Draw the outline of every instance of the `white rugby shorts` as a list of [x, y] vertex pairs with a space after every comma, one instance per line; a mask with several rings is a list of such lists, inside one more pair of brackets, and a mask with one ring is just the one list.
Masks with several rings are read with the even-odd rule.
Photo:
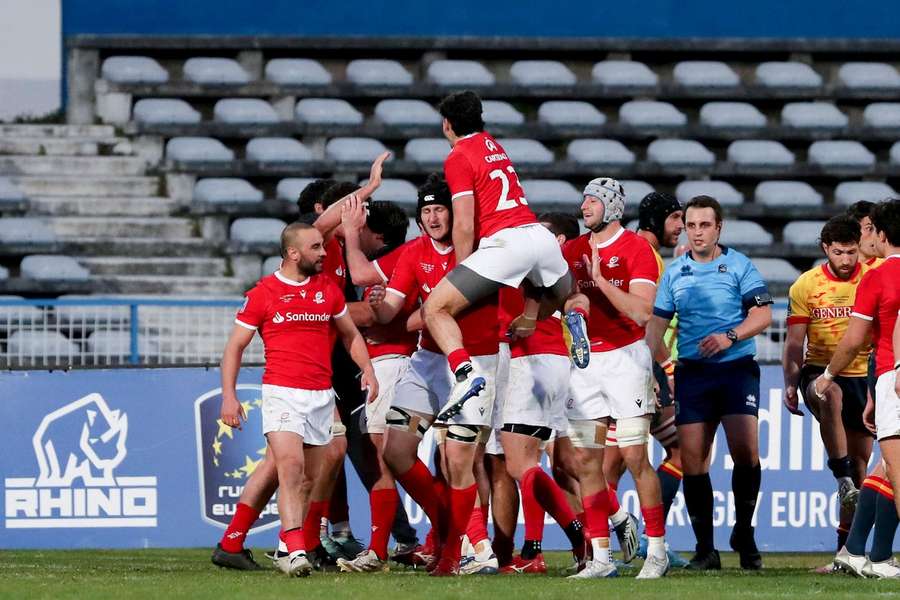
[[265, 384], [262, 384], [262, 417], [263, 433], [286, 431], [292, 432], [302, 437], [305, 444], [319, 446], [328, 444], [332, 438], [332, 425], [334, 421], [335, 394], [333, 389], [321, 390], [309, 390]]
[[652, 358], [647, 344], [641, 339], [630, 345], [604, 352], [592, 352], [587, 369], [571, 368], [570, 393], [567, 414], [568, 420], [590, 420], [608, 417], [619, 419], [644, 416], [655, 412], [655, 395], [653, 383]]
[[396, 387], [400, 380], [408, 369], [410, 358], [403, 355], [397, 354], [393, 355], [387, 355], [373, 359], [372, 364], [378, 384], [379, 390], [378, 396], [374, 402], [366, 402], [365, 411], [361, 411], [360, 428], [361, 433], [383, 434], [386, 427], [386, 414], [394, 399]]
[[563, 432], [568, 427], [566, 405], [569, 395], [571, 362], [569, 357], [547, 354], [512, 358], [510, 365], [509, 390], [504, 408], [504, 424], [516, 424], [546, 427]]
[[895, 385], [897, 370], [891, 370], [878, 377], [875, 390], [876, 394], [875, 401], [875, 422], [877, 439], [881, 440], [889, 437], [900, 436], [900, 397], [896, 394]]
[[476, 273], [491, 280], [517, 289], [525, 278], [538, 287], [551, 287], [568, 272], [568, 267], [555, 236], [541, 224], [529, 224], [521, 226], [504, 229], [480, 240], [477, 249], [461, 263]]

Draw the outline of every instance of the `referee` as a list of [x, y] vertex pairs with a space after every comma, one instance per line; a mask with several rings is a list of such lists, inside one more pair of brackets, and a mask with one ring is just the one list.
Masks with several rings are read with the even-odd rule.
[[756, 351], [754, 337], [770, 325], [772, 299], [761, 276], [746, 256], [718, 243], [723, 226], [722, 211], [718, 202], [710, 196], [697, 196], [686, 204], [683, 216], [690, 250], [673, 261], [663, 274], [656, 297], [653, 316], [647, 326], [647, 340], [654, 355], [658, 354], [668, 323], [677, 312], [679, 320], [677, 343], [679, 362], [675, 372], [676, 423], [683, 464], [685, 501], [697, 542], [696, 551], [687, 568], [694, 570], [721, 569], [721, 561], [713, 539], [713, 496], [709, 470], [711, 446], [719, 423], [723, 425], [734, 466], [732, 477], [736, 521], [730, 540], [731, 547], [739, 553], [741, 568], [759, 570], [763, 565], [755, 543], [752, 523], [761, 477], [758, 449], [758, 411], [760, 384], [760, 371], [754, 357]]

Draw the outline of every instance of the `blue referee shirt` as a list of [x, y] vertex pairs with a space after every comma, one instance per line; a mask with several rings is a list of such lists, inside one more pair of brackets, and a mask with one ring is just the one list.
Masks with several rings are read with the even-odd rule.
[[722, 246], [720, 256], [708, 263], [700, 263], [693, 260], [690, 251], [672, 261], [665, 271], [659, 284], [653, 314], [668, 320], [678, 313], [678, 355], [680, 359], [697, 360], [718, 363], [755, 355], [756, 351], [754, 338], [739, 341], [723, 351], [709, 358], [704, 358], [700, 355], [698, 346], [705, 337], [714, 333], [723, 333], [738, 326], [746, 318], [749, 308], [757, 304], [754, 297], [768, 293], [767, 286], [758, 271], [746, 256], [732, 249]]

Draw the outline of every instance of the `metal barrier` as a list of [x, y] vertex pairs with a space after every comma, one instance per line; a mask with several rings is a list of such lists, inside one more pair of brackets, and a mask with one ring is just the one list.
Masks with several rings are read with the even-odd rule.
[[[59, 368], [134, 365], [172, 366], [218, 364], [226, 341], [233, 326], [234, 316], [243, 300], [106, 299], [73, 299], [0, 299], [0, 368]], [[775, 305], [776, 316], [771, 327], [757, 338], [758, 358], [761, 362], [779, 362], [785, 336], [784, 305]], [[244, 364], [258, 364], [263, 362], [263, 347], [258, 335], [244, 352]]]

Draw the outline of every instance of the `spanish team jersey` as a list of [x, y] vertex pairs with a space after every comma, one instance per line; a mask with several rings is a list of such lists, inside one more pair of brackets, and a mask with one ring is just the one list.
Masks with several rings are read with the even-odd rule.
[[876, 268], [882, 264], [886, 260], [881, 257], [874, 256], [865, 261], [865, 265], [871, 268]]
[[[834, 276], [826, 263], [804, 272], [791, 287], [789, 293], [789, 310], [787, 320], [787, 325], [800, 324], [807, 324], [807, 347], [805, 364], [823, 367], [828, 365], [840, 339], [846, 330], [856, 297], [857, 288], [863, 276], [870, 268], [859, 262], [851, 277], [846, 281]], [[848, 367], [840, 373], [841, 376], [856, 377], [866, 376], [870, 345], [865, 343], [864, 350], [860, 351]]]
[[900, 254], [888, 256], [880, 266], [866, 272], [859, 284], [855, 302], [851, 316], [872, 322], [873, 342], [875, 352], [876, 378], [889, 371], [893, 368], [895, 360], [892, 341], [893, 330], [900, 310]]
[[768, 295], [767, 286], [758, 271], [746, 256], [732, 249], [721, 246], [721, 254], [707, 264], [694, 261], [690, 252], [675, 259], [664, 272], [657, 294], [653, 313], [669, 321], [677, 312], [679, 317], [677, 341], [679, 359], [720, 363], [756, 354], [756, 346], [753, 338], [743, 340], [709, 358], [703, 358], [699, 351], [699, 344], [706, 336], [716, 333], [723, 333], [738, 326], [746, 318], [749, 308], [754, 305], [756, 296]]

